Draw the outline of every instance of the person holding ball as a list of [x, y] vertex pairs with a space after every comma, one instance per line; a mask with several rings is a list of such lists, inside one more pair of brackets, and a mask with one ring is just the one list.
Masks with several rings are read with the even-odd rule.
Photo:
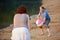
[[[46, 9], [42, 6], [40, 6], [39, 10], [40, 8], [39, 14], [41, 18], [42, 16], [43, 21], [44, 25], [43, 23], [44, 27], [46, 27], [47, 28], [48, 36], [50, 36], [50, 29], [49, 25], [50, 21], [50, 17]], [[41, 29], [42, 30], [41, 34], [44, 34], [43, 31], [42, 27]]]

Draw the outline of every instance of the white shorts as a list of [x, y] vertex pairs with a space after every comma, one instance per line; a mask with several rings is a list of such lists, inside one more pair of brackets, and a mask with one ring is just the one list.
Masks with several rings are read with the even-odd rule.
[[17, 27], [19, 28], [14, 28], [12, 31], [12, 35], [11, 40], [30, 40], [30, 33], [28, 29], [24, 27]]

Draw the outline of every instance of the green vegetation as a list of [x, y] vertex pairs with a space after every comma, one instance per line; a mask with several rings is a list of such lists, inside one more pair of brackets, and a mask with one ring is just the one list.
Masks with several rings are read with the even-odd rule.
[[19, 5], [25, 5], [26, 6], [28, 11], [30, 14], [30, 15], [37, 14], [39, 10], [39, 6], [42, 4], [41, 1], [42, 0], [35, 1], [37, 0], [28, 0], [30, 1], [26, 0], [25, 1], [23, 0], [0, 0], [0, 28], [3, 28], [9, 25], [13, 22], [13, 19], [14, 13]]

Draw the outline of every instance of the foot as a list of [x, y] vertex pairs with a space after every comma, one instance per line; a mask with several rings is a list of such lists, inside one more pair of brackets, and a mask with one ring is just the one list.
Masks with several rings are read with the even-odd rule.
[[50, 35], [52, 34], [48, 34], [48, 37], [52, 36]]
[[44, 33], [41, 33], [41, 35], [44, 35]]

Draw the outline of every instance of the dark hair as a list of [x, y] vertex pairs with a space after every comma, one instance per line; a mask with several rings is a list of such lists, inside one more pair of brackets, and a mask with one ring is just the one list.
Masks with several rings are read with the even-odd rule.
[[42, 6], [41, 7], [42, 9], [46, 9]]
[[19, 6], [17, 9], [16, 13], [14, 14], [28, 14], [27, 11], [26, 7], [24, 6]]

